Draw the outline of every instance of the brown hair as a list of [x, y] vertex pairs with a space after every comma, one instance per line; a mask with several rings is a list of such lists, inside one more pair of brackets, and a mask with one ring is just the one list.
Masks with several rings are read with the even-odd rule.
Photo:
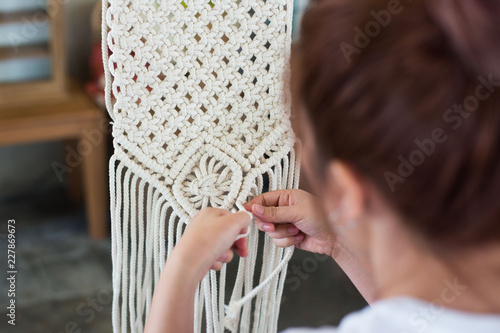
[[294, 47], [293, 66], [294, 105], [301, 105], [312, 128], [318, 154], [315, 163], [322, 175], [329, 159], [338, 159], [350, 164], [379, 190], [409, 226], [434, 243], [454, 247], [500, 241], [500, 92], [500, 2], [493, 0], [458, 0], [382, 1], [318, 0], [306, 13], [302, 22], [300, 39]]

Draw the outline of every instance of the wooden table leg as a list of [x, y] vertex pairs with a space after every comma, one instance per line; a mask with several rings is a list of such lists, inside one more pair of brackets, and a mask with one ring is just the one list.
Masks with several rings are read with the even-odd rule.
[[83, 159], [83, 180], [89, 235], [93, 238], [100, 239], [108, 237], [108, 205], [109, 197], [107, 188], [108, 180], [106, 147], [107, 139], [107, 133], [104, 133], [99, 126], [101, 119], [98, 119], [82, 133], [77, 147]]

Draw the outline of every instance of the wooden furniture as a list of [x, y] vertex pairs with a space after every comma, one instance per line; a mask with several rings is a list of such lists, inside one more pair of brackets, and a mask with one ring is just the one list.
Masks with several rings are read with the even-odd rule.
[[[54, 140], [66, 140], [66, 159], [65, 163], [53, 162], [52, 166], [58, 177], [70, 177], [74, 193], [78, 192], [74, 186], [82, 181], [90, 236], [97, 238], [107, 237], [108, 210], [106, 144], [109, 126], [106, 116], [84, 92], [82, 88], [75, 84], [70, 85], [65, 72], [66, 64], [65, 58], [63, 14], [62, 1], [47, 1], [47, 7], [39, 7], [39, 0], [26, 0], [22, 2], [12, 2], [12, 0], [0, 0], [0, 66], [8, 70], [14, 68], [14, 77], [23, 70], [23, 64], [42, 59], [48, 64], [46, 77], [17, 82], [0, 71], [0, 146]], [[2, 12], [2, 8], [9, 9]]]
[[36, 106], [20, 106], [7, 109], [0, 109], [0, 146], [54, 140], [76, 140], [75, 145], [67, 144], [65, 152], [65, 161], [61, 165], [54, 163], [52, 167], [58, 176], [70, 176], [73, 180], [79, 177], [71, 177], [79, 174], [81, 170], [89, 231], [90, 235], [95, 238], [105, 238], [108, 234], [108, 220], [107, 165], [106, 144], [109, 133], [109, 122], [103, 111], [98, 108], [86, 95], [81, 88], [76, 86], [68, 92], [69, 98], [61, 101], [41, 103]]

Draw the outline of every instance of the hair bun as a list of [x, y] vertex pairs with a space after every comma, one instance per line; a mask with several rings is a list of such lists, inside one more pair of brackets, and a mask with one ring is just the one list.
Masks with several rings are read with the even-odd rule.
[[426, 4], [432, 17], [433, 16], [437, 23], [449, 37], [459, 56], [466, 66], [470, 68], [476, 75], [488, 75], [492, 74], [495, 78], [500, 76], [500, 1], [496, 0], [429, 0]]

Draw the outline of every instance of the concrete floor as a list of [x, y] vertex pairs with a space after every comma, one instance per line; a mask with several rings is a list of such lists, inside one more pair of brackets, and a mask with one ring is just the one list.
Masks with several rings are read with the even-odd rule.
[[[0, 267], [6, 267], [7, 239], [6, 219], [16, 218], [16, 263], [18, 271], [16, 285], [16, 326], [8, 325], [6, 313], [8, 284], [6, 278], [0, 279], [0, 332], [11, 333], [59, 333], [74, 332], [107, 333], [112, 331], [110, 318], [111, 304], [111, 272], [110, 241], [90, 241], [87, 236], [83, 207], [69, 203], [64, 193], [57, 192], [0, 203]], [[289, 265], [279, 322], [279, 330], [294, 326], [316, 326], [337, 324], [343, 316], [366, 305], [363, 299], [331, 259], [296, 250]]]

